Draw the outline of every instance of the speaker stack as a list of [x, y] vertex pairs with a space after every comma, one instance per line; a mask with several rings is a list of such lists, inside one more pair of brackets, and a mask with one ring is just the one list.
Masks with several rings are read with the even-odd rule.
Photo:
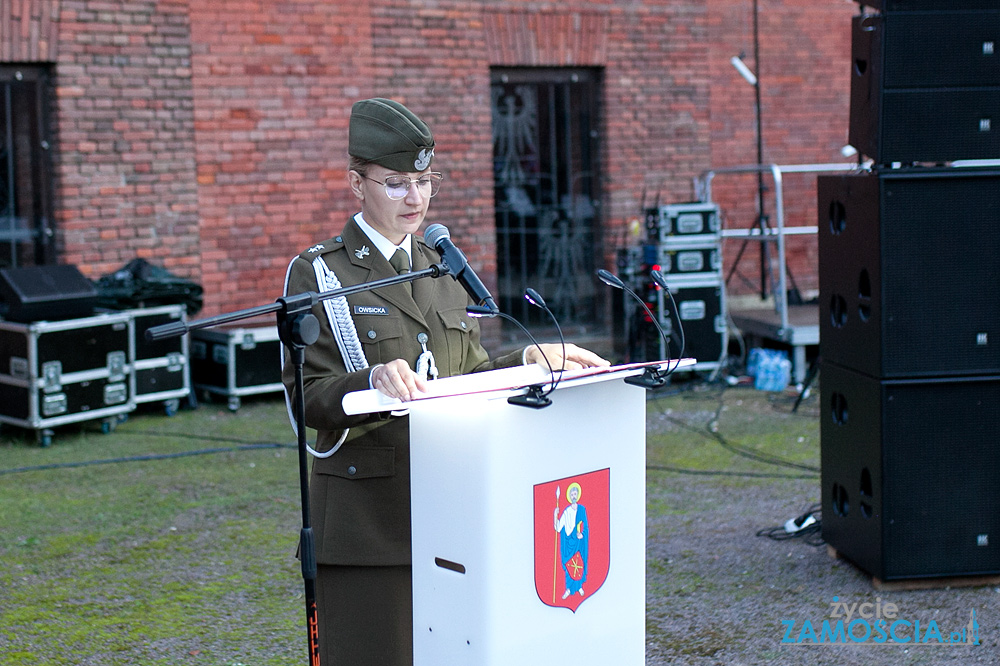
[[1000, 39], [1000, 12], [994, 0], [863, 0], [861, 16], [853, 18], [850, 142], [874, 163], [870, 172], [818, 178], [821, 372], [821, 436], [823, 535], [829, 546], [880, 580], [1000, 574], [1000, 373], [1000, 165], [954, 166], [957, 160], [1000, 160], [1000, 55], [993, 47]]

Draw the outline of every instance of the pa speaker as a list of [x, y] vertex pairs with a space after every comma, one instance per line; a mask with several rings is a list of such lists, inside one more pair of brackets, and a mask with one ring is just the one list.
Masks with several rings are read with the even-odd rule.
[[1000, 11], [908, 13], [853, 18], [849, 143], [879, 164], [926, 162], [938, 163], [960, 160], [1000, 158], [1000, 53], [995, 52], [1000, 38]]
[[44, 320], [59, 320], [83, 317], [92, 314], [97, 296], [95, 286], [73, 265], [45, 265], [39, 266], [0, 269], [0, 298], [6, 307], [4, 318], [19, 322], [30, 322]]
[[992, 10], [997, 8], [995, 0], [860, 0], [861, 5], [878, 9], [883, 12], [940, 11], [975, 10]]
[[826, 543], [874, 577], [884, 580], [1000, 573], [1000, 451], [1000, 376], [941, 380], [880, 380], [825, 362], [821, 364], [821, 395], [822, 535]]
[[1000, 373], [1000, 171], [989, 169], [944, 168], [936, 169], [887, 170], [866, 174], [823, 176], [818, 178], [818, 224], [820, 300], [820, 343], [823, 359], [872, 376], [888, 378], [925, 377]]

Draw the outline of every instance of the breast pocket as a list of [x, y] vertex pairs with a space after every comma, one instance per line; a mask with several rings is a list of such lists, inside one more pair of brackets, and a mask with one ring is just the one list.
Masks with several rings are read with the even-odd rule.
[[392, 316], [359, 316], [355, 315], [355, 326], [367, 359], [370, 365], [386, 362], [403, 357], [402, 334], [402, 323], [400, 319]]
[[465, 308], [452, 308], [438, 311], [439, 318], [444, 328], [447, 345], [449, 368], [444, 372], [448, 375], [460, 374], [465, 366], [467, 358], [474, 340], [478, 340], [478, 323], [466, 313]]

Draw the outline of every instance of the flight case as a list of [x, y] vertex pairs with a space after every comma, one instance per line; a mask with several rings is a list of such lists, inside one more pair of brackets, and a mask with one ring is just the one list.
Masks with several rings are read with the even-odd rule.
[[242, 396], [284, 391], [281, 381], [281, 345], [275, 325], [260, 327], [224, 329], [196, 329], [191, 332], [191, 374], [194, 387], [209, 395], [227, 395], [229, 410], [236, 411], [240, 408]]
[[[660, 322], [667, 335], [678, 344], [682, 327], [685, 343], [683, 356], [696, 358], [698, 362], [690, 369], [694, 371], [715, 371], [720, 367], [728, 339], [724, 286], [721, 276], [706, 278], [695, 275], [683, 276], [667, 276], [667, 282], [673, 299], [658, 291]], [[662, 356], [666, 358], [666, 349], [662, 349]]]
[[157, 326], [186, 320], [184, 305], [176, 304], [155, 307], [140, 308], [127, 311], [134, 319], [134, 367], [135, 384], [134, 388], [135, 402], [141, 404], [162, 401], [167, 415], [172, 415], [177, 411], [181, 399], [188, 398], [191, 394], [189, 343], [187, 334], [154, 341], [147, 340], [145, 334], [148, 329]]
[[135, 402], [131, 379], [133, 320], [128, 313], [108, 313], [78, 319], [24, 323], [0, 321], [0, 422], [35, 431], [39, 444], [51, 444], [52, 428], [70, 423], [102, 419], [102, 429], [107, 432], [116, 425], [120, 416], [134, 410]]

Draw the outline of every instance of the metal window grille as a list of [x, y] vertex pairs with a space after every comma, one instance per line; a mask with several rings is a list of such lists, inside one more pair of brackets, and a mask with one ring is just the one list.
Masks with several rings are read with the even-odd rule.
[[599, 300], [594, 275], [600, 256], [601, 222], [598, 134], [599, 71], [583, 69], [496, 68], [492, 72], [492, 100], [499, 307], [520, 321], [543, 326], [552, 325], [545, 313], [529, 305], [522, 296], [526, 287], [537, 289], [564, 327], [578, 334], [601, 326], [598, 320]]

